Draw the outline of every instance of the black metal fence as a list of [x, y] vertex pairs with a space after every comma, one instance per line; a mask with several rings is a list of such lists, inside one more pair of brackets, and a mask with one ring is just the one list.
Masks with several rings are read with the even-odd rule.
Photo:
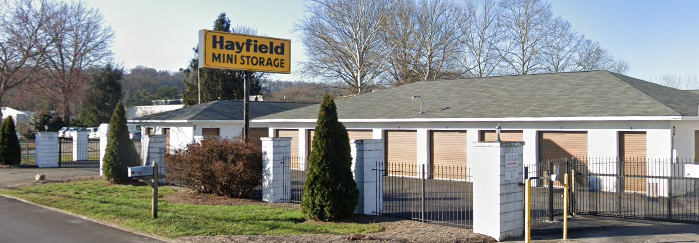
[[307, 176], [307, 170], [308, 166], [306, 158], [302, 157], [284, 157], [282, 164], [284, 167], [283, 173], [283, 177], [287, 178], [288, 177], [290, 181], [290, 190], [284, 190], [284, 192], [290, 191], [290, 195], [285, 195], [283, 199], [287, 199], [291, 203], [301, 204], [302, 199]]
[[563, 175], [567, 169], [566, 165], [567, 159], [550, 160], [531, 166], [524, 167], [525, 178], [532, 178], [532, 193], [531, 216], [533, 229], [543, 228], [557, 221], [557, 217], [563, 216], [564, 200]]
[[21, 156], [21, 164], [24, 165], [35, 165], [36, 163], [36, 145], [35, 140], [32, 139], [20, 138]]
[[387, 163], [385, 173], [376, 173], [383, 178], [383, 214], [406, 219], [472, 229], [473, 225], [473, 185], [466, 167], [448, 166], [434, 166], [429, 173], [424, 165], [419, 167], [415, 164]]
[[584, 214], [632, 218], [695, 222], [699, 222], [699, 178], [691, 174], [691, 170], [699, 165], [695, 159], [651, 160], [644, 158], [582, 158], [569, 161], [571, 165], [571, 169], [575, 171], [575, 188], [573, 209], [580, 214]]
[[73, 149], [74, 149], [73, 138], [59, 138], [59, 167], [64, 168], [99, 168], [100, 144], [100, 140], [90, 140], [85, 144], [80, 144], [77, 146], [87, 146], [79, 149], [83, 149], [87, 151], [86, 157], [82, 158], [74, 158]]

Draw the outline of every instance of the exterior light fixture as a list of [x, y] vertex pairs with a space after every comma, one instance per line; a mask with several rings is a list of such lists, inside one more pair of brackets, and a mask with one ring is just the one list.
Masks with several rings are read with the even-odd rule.
[[499, 123], [495, 128], [496, 130], [497, 137], [496, 142], [501, 142], [500, 136], [501, 132], [501, 127]]
[[422, 103], [422, 99], [421, 96], [417, 95], [413, 95], [415, 96], [412, 96], [412, 100], [417, 100], [415, 99], [419, 100], [420, 104], [420, 110], [419, 114], [424, 114], [423, 109]]
[[675, 136], [676, 132], [676, 128], [674, 125], [672, 128], [672, 136]]

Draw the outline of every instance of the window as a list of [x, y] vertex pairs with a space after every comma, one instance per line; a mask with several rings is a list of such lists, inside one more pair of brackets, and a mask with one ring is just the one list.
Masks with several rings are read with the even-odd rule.
[[205, 138], [211, 137], [215, 137], [220, 136], [220, 129], [218, 128], [202, 128], [202, 136]]

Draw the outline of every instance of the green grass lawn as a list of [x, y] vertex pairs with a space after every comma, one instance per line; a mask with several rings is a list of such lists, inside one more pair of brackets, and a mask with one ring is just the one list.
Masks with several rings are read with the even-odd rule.
[[[160, 200], [158, 218], [153, 220], [150, 216], [152, 188], [145, 186], [135, 186], [109, 185], [101, 180], [63, 183], [53, 183], [4, 191], [0, 193], [24, 199], [29, 201], [116, 224], [135, 230], [172, 238], [182, 236], [211, 235], [281, 235], [304, 234], [333, 234], [368, 233], [382, 231], [382, 227], [376, 224], [332, 223], [307, 223], [300, 210], [284, 209], [274, 207], [249, 205], [243, 206], [219, 206], [175, 204]], [[173, 193], [174, 189], [167, 187], [160, 187], [159, 197]]]

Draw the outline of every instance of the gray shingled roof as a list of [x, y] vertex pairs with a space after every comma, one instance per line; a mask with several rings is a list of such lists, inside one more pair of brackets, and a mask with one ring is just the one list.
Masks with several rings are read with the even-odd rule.
[[[534, 117], [585, 117], [626, 116], [696, 116], [699, 103], [699, 96], [693, 93], [667, 87], [622, 75], [604, 71], [508, 76], [451, 80], [426, 81], [336, 100], [339, 119], [394, 119], [417, 118], [511, 118]], [[257, 119], [317, 119], [319, 104], [260, 117]], [[422, 97], [424, 114], [420, 114], [419, 101], [410, 99], [416, 94]]]
[[[202, 104], [186, 107], [179, 109], [135, 118], [132, 120], [139, 121], [170, 120], [187, 120], [191, 121], [196, 120], [243, 120], [243, 101], [230, 101], [220, 100]], [[276, 113], [290, 110], [311, 105], [311, 103], [296, 103], [274, 102], [250, 102], [249, 110], [251, 119]]]

